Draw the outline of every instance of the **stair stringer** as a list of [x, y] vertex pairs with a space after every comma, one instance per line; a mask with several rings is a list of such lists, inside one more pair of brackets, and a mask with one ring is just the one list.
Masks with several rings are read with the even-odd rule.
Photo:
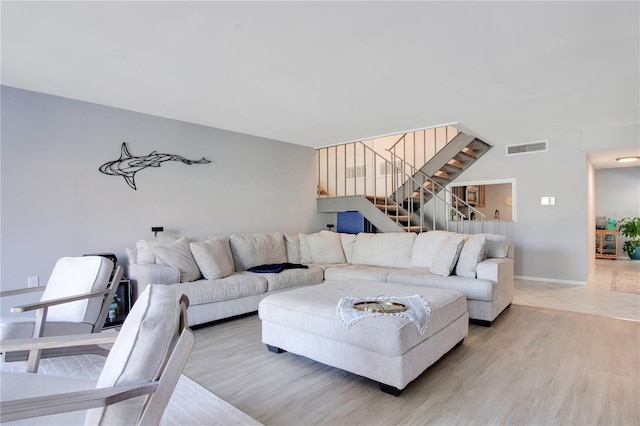
[[[407, 200], [413, 193], [419, 189], [416, 185], [417, 182], [426, 182], [425, 176], [429, 176], [443, 187], [450, 183], [463, 171], [470, 166], [486, 152], [492, 147], [483, 141], [473, 136], [461, 132], [441, 149], [424, 165], [413, 175], [413, 179], [409, 179], [396, 191], [391, 195], [391, 199], [401, 203]], [[469, 161], [459, 162], [461, 168], [455, 171], [456, 167], [448, 165], [450, 161], [465, 155], [462, 150], [472, 144], [485, 147], [477, 152], [478, 156], [474, 157], [469, 156]], [[436, 173], [448, 168], [451, 169], [449, 173], [450, 179], [439, 178]], [[436, 187], [433, 189], [437, 194], [441, 189]], [[427, 201], [433, 197], [429, 193]]]
[[380, 232], [405, 232], [402, 227], [385, 214], [372, 203], [363, 196], [342, 196], [344, 197], [317, 198], [317, 212], [327, 213], [329, 212], [358, 211]]

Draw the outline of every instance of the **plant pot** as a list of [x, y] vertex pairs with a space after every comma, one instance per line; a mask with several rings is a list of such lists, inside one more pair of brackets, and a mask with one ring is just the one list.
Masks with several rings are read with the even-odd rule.
[[632, 254], [628, 252], [627, 252], [630, 258], [636, 260], [640, 260], [640, 249], [638, 249]]

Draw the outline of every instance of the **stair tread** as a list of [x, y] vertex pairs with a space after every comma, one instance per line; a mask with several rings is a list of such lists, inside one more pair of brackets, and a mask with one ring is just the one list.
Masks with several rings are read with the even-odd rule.
[[477, 155], [475, 151], [467, 146], [468, 147], [464, 147], [460, 152], [474, 158], [477, 158]]
[[429, 230], [428, 228], [424, 226], [422, 227], [418, 225], [413, 225], [411, 226], [404, 226], [402, 227], [405, 231], [410, 232], [425, 232]]
[[463, 169], [464, 167], [462, 163], [454, 157], [454, 158], [448, 161], [447, 165], [459, 169]]

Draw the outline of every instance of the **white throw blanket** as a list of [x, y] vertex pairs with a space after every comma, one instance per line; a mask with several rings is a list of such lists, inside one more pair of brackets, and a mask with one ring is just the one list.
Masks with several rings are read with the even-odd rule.
[[[426, 331], [431, 312], [428, 304], [423, 298], [418, 295], [413, 296], [391, 297], [343, 297], [338, 303], [336, 312], [342, 324], [345, 328], [349, 328], [364, 317], [391, 315], [404, 317], [412, 321], [417, 327], [422, 336]], [[406, 307], [406, 311], [393, 313], [371, 312], [364, 311], [353, 308], [354, 303], [372, 301], [374, 300], [379, 301], [402, 303]]]

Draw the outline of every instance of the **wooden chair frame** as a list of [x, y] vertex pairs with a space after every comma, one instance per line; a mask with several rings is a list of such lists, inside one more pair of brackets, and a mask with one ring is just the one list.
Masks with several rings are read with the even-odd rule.
[[[188, 327], [187, 315], [188, 299], [183, 295], [180, 300], [181, 306], [180, 336], [158, 380], [89, 390], [0, 402], [0, 409], [3, 422], [11, 421], [107, 406], [125, 400], [144, 395], [148, 395], [148, 400], [138, 421], [131, 424], [142, 425], [158, 425], [191, 352], [195, 342], [194, 334]], [[0, 342], [0, 349], [13, 351], [67, 347], [113, 343], [117, 337], [117, 333], [96, 333], [81, 335], [44, 337], [33, 339], [24, 339]]]
[[[49, 307], [67, 303], [97, 297], [103, 297], [102, 305], [96, 321], [93, 325], [92, 333], [101, 333], [111, 304], [123, 274], [123, 268], [118, 266], [107, 288], [103, 290], [66, 297], [62, 298], [54, 299], [12, 307], [10, 311], [14, 313], [19, 312], [37, 311], [34, 325], [33, 336], [34, 339], [42, 337], [44, 330], [48, 309]], [[28, 365], [27, 371], [31, 373], [36, 373], [42, 356], [42, 349], [38, 348], [29, 348]], [[0, 297], [10, 296], [44, 290], [46, 286], [41, 287], [13, 290], [0, 292]], [[3, 360], [7, 360], [6, 354], [13, 351], [8, 349], [2, 349]], [[55, 356], [56, 352], [50, 353], [49, 356]], [[12, 360], [22, 359], [18, 357]], [[1, 344], [4, 348], [7, 345]]]

